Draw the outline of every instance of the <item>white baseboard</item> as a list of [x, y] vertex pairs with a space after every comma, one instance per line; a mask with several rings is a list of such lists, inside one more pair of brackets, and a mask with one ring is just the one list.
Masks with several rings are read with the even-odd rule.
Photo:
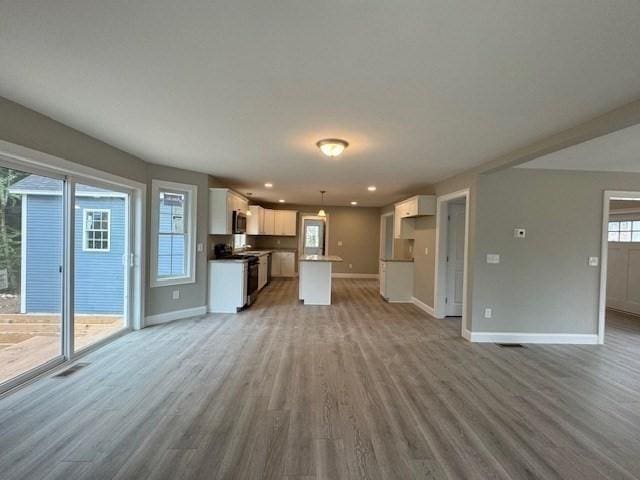
[[207, 313], [207, 306], [201, 306], [192, 308], [168, 312], [160, 314], [145, 316], [145, 326], [156, 325], [176, 320], [181, 319], [203, 315]]
[[335, 278], [341, 278], [362, 279], [378, 279], [378, 274], [374, 274], [354, 273], [332, 273], [332, 277]]
[[471, 339], [471, 332], [467, 329], [463, 329], [462, 332], [462, 337], [467, 340], [469, 341], [473, 341]]
[[435, 315], [434, 308], [421, 301], [415, 297], [411, 297], [411, 303], [412, 303], [417, 307], [424, 311], [428, 314], [435, 317]]
[[494, 332], [477, 332], [467, 331], [463, 333], [463, 337], [472, 342], [477, 343], [519, 343], [542, 344], [598, 344], [598, 334], [567, 334], [561, 333], [557, 334], [537, 333], [516, 333]]

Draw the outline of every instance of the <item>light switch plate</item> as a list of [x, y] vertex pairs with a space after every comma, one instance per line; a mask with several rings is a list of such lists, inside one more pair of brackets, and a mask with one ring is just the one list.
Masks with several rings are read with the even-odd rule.
[[490, 308], [485, 308], [484, 313], [484, 318], [492, 318], [492, 309]]
[[429, 250], [428, 247], [425, 247], [425, 255], [428, 255], [429, 254]]
[[526, 229], [522, 228], [516, 228], [514, 231], [514, 238], [525, 238], [526, 236]]
[[342, 246], [343, 244], [341, 240], [340, 239], [337, 243], [338, 246]]
[[203, 252], [204, 248], [203, 243], [198, 243], [197, 246], [197, 251], [199, 252]]
[[172, 296], [173, 300], [175, 300], [179, 299], [180, 292], [178, 291], [180, 290], [173, 290], [172, 292]]
[[498, 254], [487, 254], [486, 257], [486, 262], [489, 264], [499, 264], [500, 262], [500, 255]]
[[597, 267], [599, 264], [599, 257], [589, 257], [588, 264], [589, 266], [593, 267]]

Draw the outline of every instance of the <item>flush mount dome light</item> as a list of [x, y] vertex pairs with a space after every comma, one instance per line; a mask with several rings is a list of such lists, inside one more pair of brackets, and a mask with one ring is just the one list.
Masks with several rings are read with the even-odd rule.
[[345, 140], [337, 139], [323, 139], [316, 143], [317, 147], [328, 157], [335, 157], [340, 155], [346, 148], [349, 144]]

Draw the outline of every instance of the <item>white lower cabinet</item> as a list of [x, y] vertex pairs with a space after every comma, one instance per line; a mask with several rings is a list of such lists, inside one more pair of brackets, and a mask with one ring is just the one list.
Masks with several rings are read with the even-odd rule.
[[272, 264], [271, 273], [273, 277], [291, 277], [295, 276], [295, 252], [280, 252], [276, 251], [272, 253]]
[[267, 284], [268, 274], [268, 268], [269, 256], [270, 255], [267, 254], [259, 256], [258, 280], [258, 289], [260, 290]]
[[217, 313], [235, 313], [240, 309], [244, 307], [247, 301], [247, 276], [248, 266], [247, 262], [221, 261], [209, 261], [209, 277], [208, 308], [210, 312]]
[[389, 302], [409, 303], [412, 302], [414, 282], [414, 263], [410, 261], [381, 260], [379, 271], [380, 295]]

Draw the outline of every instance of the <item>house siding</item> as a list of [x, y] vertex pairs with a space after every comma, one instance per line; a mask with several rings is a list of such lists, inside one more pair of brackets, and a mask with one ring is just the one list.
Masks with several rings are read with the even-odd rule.
[[[77, 197], [75, 213], [75, 311], [79, 314], [124, 314], [124, 277], [123, 256], [125, 252], [125, 227], [126, 223], [125, 200], [120, 197]], [[61, 284], [62, 280], [59, 268], [62, 263], [62, 197], [50, 195], [30, 195], [28, 201], [27, 224], [27, 250], [26, 307], [27, 313], [53, 313], [61, 311]], [[110, 209], [110, 248], [108, 252], [83, 250], [83, 225], [85, 209]]]

